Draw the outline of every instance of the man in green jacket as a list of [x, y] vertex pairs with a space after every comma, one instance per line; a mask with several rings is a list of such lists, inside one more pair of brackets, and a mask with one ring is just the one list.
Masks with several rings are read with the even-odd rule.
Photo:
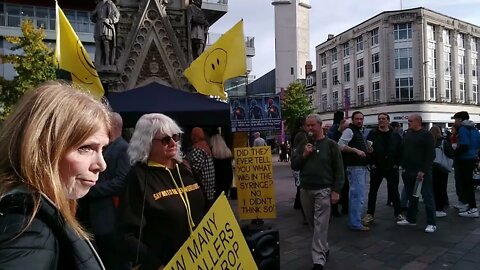
[[298, 144], [292, 158], [292, 170], [300, 170], [300, 192], [301, 202], [309, 225], [313, 230], [312, 250], [313, 270], [322, 269], [327, 259], [329, 253], [329, 249], [327, 239], [331, 205], [338, 202], [340, 193], [344, 182], [344, 173], [342, 157], [337, 143], [324, 135], [322, 128], [322, 120], [318, 114], [310, 114], [306, 119], [306, 128], [309, 135]]

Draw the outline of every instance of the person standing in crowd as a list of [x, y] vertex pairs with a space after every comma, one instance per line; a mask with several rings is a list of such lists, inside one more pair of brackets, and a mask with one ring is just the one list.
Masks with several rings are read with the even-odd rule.
[[128, 151], [130, 162], [133, 166], [126, 177], [127, 186], [124, 193], [120, 199], [120, 235], [125, 255], [137, 268], [140, 264], [142, 270], [155, 270], [162, 269], [166, 265], [192, 233], [194, 228], [202, 219], [206, 209], [205, 198], [200, 186], [195, 180], [189, 167], [183, 162], [180, 147], [181, 129], [172, 119], [165, 115], [157, 113], [144, 114], [138, 121], [131, 139]]
[[460, 205], [456, 206], [459, 210], [459, 215], [463, 217], [471, 217], [475, 218], [479, 217], [475, 197], [475, 191], [473, 179], [473, 171], [478, 157], [478, 153], [480, 146], [480, 135], [478, 131], [475, 127], [475, 123], [469, 119], [469, 114], [465, 111], [459, 111], [451, 118], [455, 120], [454, 125], [457, 129], [458, 135], [458, 141], [457, 146], [454, 152], [455, 156], [455, 160], [454, 164], [455, 168], [455, 178], [460, 188]]
[[194, 176], [201, 186], [207, 200], [207, 209], [214, 203], [215, 199], [215, 188], [216, 184], [215, 173], [215, 169], [211, 150], [206, 140], [205, 135], [203, 129], [199, 127], [192, 128], [191, 136], [191, 140], [193, 144], [191, 150], [187, 156], [189, 162]]
[[433, 233], [437, 229], [435, 217], [435, 204], [433, 196], [432, 181], [432, 167], [435, 153], [434, 150], [434, 140], [432, 135], [429, 131], [422, 129], [422, 120], [421, 116], [417, 114], [409, 115], [408, 122], [408, 132], [403, 136], [402, 153], [402, 167], [404, 171], [402, 174], [408, 200], [408, 207], [406, 219], [397, 221], [397, 225], [408, 225], [415, 226], [416, 222], [418, 210], [418, 196], [414, 196], [415, 188], [421, 184], [421, 193], [424, 201], [427, 223], [425, 230], [426, 233]]
[[118, 203], [118, 197], [125, 187], [125, 177], [130, 169], [129, 159], [127, 153], [128, 143], [121, 137], [123, 125], [123, 121], [121, 117], [118, 113], [111, 113], [112, 128], [110, 134], [110, 143], [103, 152], [103, 155], [107, 165], [107, 169], [100, 174], [97, 184], [91, 188], [87, 196], [79, 200], [79, 208], [77, 214], [79, 219], [94, 236], [95, 243], [101, 258], [107, 269], [126, 269], [127, 262], [121, 262], [121, 258], [118, 258], [116, 232], [118, 217], [117, 209]]
[[[433, 189], [435, 201], [436, 211], [436, 217], [443, 217], [448, 214], [443, 210], [448, 204], [447, 186], [448, 182], [448, 178], [450, 170], [445, 169], [441, 165], [434, 162], [432, 169]], [[448, 158], [454, 158], [454, 151], [449, 141], [444, 138], [442, 134], [441, 130], [439, 126], [432, 126], [430, 129], [434, 140], [435, 148], [439, 148]]]
[[252, 135], [254, 136], [254, 140], [253, 145], [254, 147], [261, 146], [267, 146], [267, 145], [266, 141], [262, 138], [260, 132], [256, 132]]
[[55, 82], [49, 82], [25, 93], [18, 103], [15, 110], [5, 121], [0, 132], [0, 269], [105, 269], [98, 255], [89, 240], [89, 235], [75, 218], [76, 200], [86, 195], [92, 186], [96, 184], [100, 172], [107, 168], [101, 152], [109, 142], [110, 120], [110, 110], [91, 96], [72, 87]]
[[370, 175], [370, 187], [368, 195], [368, 208], [366, 216], [363, 218], [362, 223], [367, 226], [374, 222], [375, 211], [378, 191], [384, 177], [387, 182], [387, 192], [393, 203], [394, 211], [394, 216], [397, 222], [405, 218], [401, 215], [400, 195], [398, 191], [399, 179], [399, 169], [401, 150], [401, 143], [402, 139], [399, 134], [394, 131], [390, 126], [390, 116], [386, 113], [380, 113], [378, 116], [378, 127], [370, 132], [367, 138], [367, 142], [371, 142], [373, 150], [370, 157], [370, 164], [371, 168]]
[[327, 134], [328, 138], [329, 138], [337, 142], [340, 138], [342, 134], [341, 127], [341, 121], [344, 120], [344, 112], [342, 111], [336, 111], [334, 114], [333, 119], [333, 123], [331, 127], [329, 129]]
[[344, 130], [338, 143], [342, 152], [343, 152], [344, 163], [346, 167], [347, 178], [349, 182], [349, 226], [351, 230], [358, 231], [370, 231], [369, 227], [362, 224], [361, 219], [362, 211], [364, 203], [366, 181], [367, 177], [367, 163], [368, 165], [367, 153], [372, 151], [371, 147], [368, 147], [362, 132], [363, 127], [364, 115], [359, 111], [355, 111], [352, 115], [352, 122], [348, 128]]
[[[294, 154], [297, 148], [301, 142], [307, 140], [307, 135], [305, 123], [306, 117], [300, 117], [296, 119], [294, 132], [290, 135], [293, 139], [292, 144], [292, 150], [293, 148], [292, 154]], [[302, 214], [304, 224], [307, 224], [307, 219], [306, 221], [305, 213], [303, 210], [300, 198], [300, 191], [299, 170], [293, 170], [293, 174], [295, 185], [297, 189], [294, 204], [294, 209], [300, 209]]]
[[233, 178], [232, 157], [232, 153], [226, 144], [224, 140], [220, 134], [214, 134], [210, 139], [211, 149], [213, 158], [215, 174], [215, 185], [216, 197], [220, 196], [223, 191], [227, 197], [232, 185]]
[[337, 203], [339, 199], [340, 193], [344, 180], [344, 171], [341, 153], [336, 143], [325, 136], [322, 130], [322, 122], [318, 114], [310, 114], [306, 119], [306, 127], [310, 135], [299, 143], [292, 158], [292, 169], [300, 171], [300, 179], [301, 197], [302, 205], [310, 227], [313, 229], [312, 252], [312, 257], [314, 266], [313, 270], [323, 269], [329, 254], [329, 248], [327, 240], [330, 215], [330, 211], [331, 203]]

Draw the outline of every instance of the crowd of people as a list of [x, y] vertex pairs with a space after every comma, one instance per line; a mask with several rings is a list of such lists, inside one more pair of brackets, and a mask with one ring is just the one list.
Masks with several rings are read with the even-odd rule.
[[[437, 229], [436, 219], [446, 216], [445, 208], [450, 205], [447, 193], [447, 185], [449, 173], [454, 172], [456, 192], [459, 203], [454, 206], [458, 211], [458, 216], [474, 218], [479, 217], [475, 199], [473, 173], [477, 163], [480, 147], [480, 134], [466, 111], [459, 112], [451, 117], [455, 121], [451, 133], [443, 133], [440, 127], [434, 125], [427, 131], [420, 115], [414, 113], [408, 117], [408, 130], [400, 133], [400, 125], [396, 122], [391, 123], [389, 113], [378, 113], [378, 126], [365, 135], [363, 126], [364, 116], [362, 112], [356, 110], [351, 116], [350, 124], [341, 111], [334, 114], [334, 123], [328, 130], [323, 128], [319, 115], [311, 114], [305, 119], [299, 119], [292, 143], [293, 150], [291, 164], [298, 189], [294, 207], [301, 208], [304, 218], [313, 230], [312, 249], [313, 269], [323, 269], [330, 252], [327, 240], [328, 228], [331, 216], [341, 215], [337, 204], [342, 205], [342, 213], [348, 214], [348, 225], [351, 230], [361, 232], [368, 232], [375, 221], [375, 212], [378, 191], [383, 179], [386, 179], [388, 198], [387, 204], [393, 207], [393, 220], [399, 226], [415, 226], [417, 222], [418, 204], [421, 196], [425, 205], [426, 221], [425, 233], [434, 233]], [[399, 192], [400, 174], [403, 181], [403, 189]], [[368, 198], [366, 191], [369, 182]], [[365, 208], [366, 197], [368, 202]]]
[[[196, 127], [192, 129], [190, 138], [186, 138], [181, 127], [169, 117], [159, 113], [145, 114], [139, 119], [129, 143], [121, 137], [123, 122], [120, 115], [112, 112], [106, 104], [71, 86], [56, 82], [49, 82], [28, 92], [22, 97], [13, 113], [4, 121], [0, 134], [0, 241], [0, 269], [139, 269], [154, 270], [163, 269], [189, 236], [219, 195], [230, 190], [233, 177], [231, 151], [220, 134], [213, 134], [210, 139], [202, 128]], [[181, 139], [191, 140], [192, 147], [186, 151], [181, 150]]]

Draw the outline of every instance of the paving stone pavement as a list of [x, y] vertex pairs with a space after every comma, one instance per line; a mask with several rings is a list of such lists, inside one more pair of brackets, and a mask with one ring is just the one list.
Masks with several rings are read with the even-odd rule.
[[[324, 269], [403, 269], [407, 270], [426, 269], [459, 269], [463, 270], [480, 269], [480, 218], [462, 218], [457, 215], [457, 210], [452, 207], [458, 202], [455, 193], [453, 175], [450, 174], [448, 191], [451, 207], [447, 210], [448, 216], [437, 219], [437, 232], [430, 234], [425, 233], [425, 214], [423, 204], [419, 203], [419, 209], [417, 226], [400, 227], [395, 224], [392, 207], [386, 206], [387, 194], [385, 180], [382, 184], [378, 194], [375, 222], [371, 227], [371, 232], [354, 232], [347, 229], [347, 215], [331, 219], [329, 231], [330, 258]], [[278, 158], [273, 156], [273, 164], [277, 215], [277, 219], [265, 220], [265, 226], [278, 230], [280, 234], [280, 244], [281, 270], [306, 270], [312, 268], [311, 253], [311, 233], [306, 225], [303, 225], [300, 211], [292, 208], [296, 191], [289, 162], [277, 162]], [[231, 201], [232, 207], [236, 213], [237, 201]], [[250, 223], [247, 221], [240, 221], [240, 225]], [[480, 198], [480, 191], [477, 191], [477, 198]], [[364, 205], [366, 209], [367, 198]]]

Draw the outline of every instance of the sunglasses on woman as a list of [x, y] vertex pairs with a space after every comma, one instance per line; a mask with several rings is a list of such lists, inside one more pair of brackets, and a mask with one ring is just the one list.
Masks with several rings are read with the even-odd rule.
[[175, 134], [171, 136], [166, 136], [160, 139], [161, 138], [153, 138], [153, 141], [160, 141], [164, 146], [169, 144], [172, 139], [173, 139], [174, 142], [178, 142], [180, 139], [180, 134]]

